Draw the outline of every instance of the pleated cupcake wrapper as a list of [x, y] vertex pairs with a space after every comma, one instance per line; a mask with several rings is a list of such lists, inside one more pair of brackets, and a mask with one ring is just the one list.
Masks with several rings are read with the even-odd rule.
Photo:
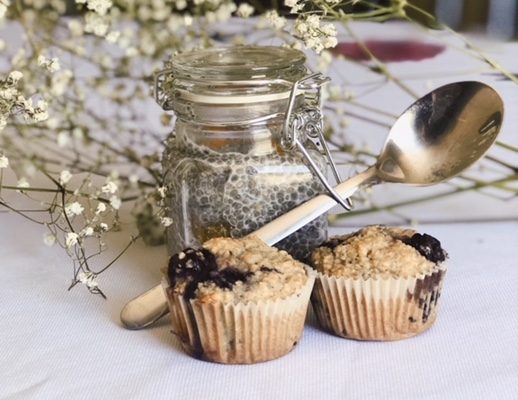
[[446, 266], [440, 266], [428, 274], [415, 277], [405, 278], [371, 279], [354, 279], [339, 277], [333, 277], [318, 273], [313, 293], [311, 299], [314, 311], [321, 326], [332, 333], [347, 338], [362, 340], [395, 340], [413, 336], [423, 331], [433, 324], [436, 317], [438, 299], [439, 299], [446, 270]]
[[183, 296], [173, 293], [165, 279], [162, 282], [170, 307], [173, 331], [180, 339], [185, 350], [194, 357], [220, 363], [245, 364], [265, 361], [277, 358], [289, 352], [300, 339], [316, 274], [313, 270], [307, 268], [308, 280], [298, 293], [283, 299], [253, 303], [226, 304], [219, 302], [205, 304], [195, 299], [186, 300]]

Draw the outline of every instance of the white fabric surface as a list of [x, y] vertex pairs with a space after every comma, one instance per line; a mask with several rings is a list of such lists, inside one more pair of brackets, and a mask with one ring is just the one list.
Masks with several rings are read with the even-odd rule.
[[[2, 264], [0, 284], [0, 319], [2, 323], [0, 334], [0, 399], [18, 400], [41, 399], [341, 399], [518, 399], [518, 222], [430, 225], [418, 228], [439, 238], [451, 256], [437, 322], [431, 329], [418, 337], [396, 342], [357, 342], [334, 337], [321, 331], [311, 322], [306, 326], [303, 338], [293, 352], [278, 360], [250, 366], [228, 366], [199, 361], [184, 354], [172, 333], [167, 320], [148, 330], [128, 331], [122, 328], [118, 319], [119, 311], [126, 301], [158, 281], [160, 267], [166, 260], [164, 248], [135, 247], [100, 281], [109, 298], [105, 301], [89, 294], [82, 287], [67, 292], [67, 281], [70, 274], [69, 261], [60, 248], [47, 248], [42, 244], [40, 231], [31, 223], [12, 215], [2, 215], [0, 257]], [[347, 231], [343, 228], [332, 233]]]

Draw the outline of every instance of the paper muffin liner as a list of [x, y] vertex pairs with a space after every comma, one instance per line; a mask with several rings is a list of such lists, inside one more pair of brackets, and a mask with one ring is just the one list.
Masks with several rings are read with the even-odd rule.
[[227, 304], [221, 302], [203, 303], [195, 299], [187, 300], [181, 295], [175, 294], [163, 278], [162, 283], [169, 305], [173, 331], [179, 338], [185, 351], [195, 358], [227, 364], [248, 364], [271, 360], [287, 354], [298, 342], [301, 338], [311, 293], [314, 283], [316, 274], [310, 267], [306, 268], [308, 276], [307, 282], [298, 292], [286, 298], [273, 301]]
[[397, 340], [413, 336], [427, 329], [434, 323], [437, 313], [437, 304], [441, 293], [446, 267], [442, 264], [429, 273], [415, 277], [403, 278], [373, 279], [356, 279], [328, 276], [318, 272], [311, 299], [312, 305], [318, 321], [324, 329], [336, 335], [347, 338], [361, 340]]

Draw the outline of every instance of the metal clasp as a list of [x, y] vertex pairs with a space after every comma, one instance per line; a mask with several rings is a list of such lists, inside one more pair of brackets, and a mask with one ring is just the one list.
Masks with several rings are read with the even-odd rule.
[[[309, 141], [324, 155], [332, 170], [338, 184], [342, 181], [324, 136], [323, 123], [323, 117], [321, 112], [322, 102], [321, 89], [322, 85], [329, 81], [329, 77], [325, 77], [320, 73], [315, 73], [307, 76], [295, 82], [291, 91], [281, 139], [281, 144], [285, 150], [290, 150], [296, 148], [301, 152], [315, 174], [318, 177], [330, 196], [347, 211], [351, 210], [352, 205], [349, 199], [342, 199], [329, 183], [325, 176], [311, 156], [305, 144]], [[304, 105], [300, 111], [294, 112], [296, 97], [302, 94], [304, 95]]]

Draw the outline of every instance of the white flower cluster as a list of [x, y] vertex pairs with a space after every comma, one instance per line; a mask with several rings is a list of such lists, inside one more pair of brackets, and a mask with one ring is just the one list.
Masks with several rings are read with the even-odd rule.
[[79, 215], [83, 213], [84, 209], [84, 208], [80, 203], [76, 201], [77, 202], [70, 203], [65, 206], [65, 210], [63, 211], [67, 214], [66, 215], [70, 217], [75, 215]]
[[65, 244], [67, 248], [71, 248], [77, 244], [79, 240], [79, 236], [77, 233], [73, 232], [68, 232], [66, 235], [65, 240]]
[[0, 87], [0, 132], [6, 125], [9, 117], [17, 103], [21, 103], [25, 100], [21, 95], [16, 87], [19, 81], [23, 76], [22, 72], [16, 71], [12, 71], [9, 75], [5, 81], [1, 82]]
[[305, 2], [304, 0], [301, 1], [297, 0], [285, 0], [284, 3], [286, 7], [290, 7], [290, 13], [295, 14], [302, 10], [304, 8]]
[[168, 226], [172, 225], [173, 222], [172, 218], [168, 217], [162, 217], [161, 219], [161, 223], [164, 227], [168, 227]]
[[1, 0], [0, 3], [0, 20], [4, 18], [5, 18], [6, 13], [8, 8], [10, 4], [10, 1], [8, 0]]
[[94, 289], [98, 287], [98, 284], [96, 280], [97, 276], [97, 275], [90, 271], [86, 271], [88, 272], [83, 272], [79, 273], [77, 278], [79, 282], [83, 283], [84, 284], [90, 289]]
[[77, 5], [78, 4], [86, 4], [87, 8], [90, 10], [95, 12], [100, 15], [106, 15], [108, 11], [112, 6], [112, 1], [110, 0], [76, 0]]
[[52, 95], [58, 97], [64, 94], [68, 87], [70, 82], [73, 77], [72, 71], [68, 69], [56, 73], [52, 76], [51, 81], [50, 88], [49, 90]]
[[276, 30], [280, 30], [284, 28], [286, 26], [287, 22], [286, 18], [280, 16], [276, 10], [268, 10], [264, 15], [264, 19], [268, 25], [272, 27]]
[[0, 155], [0, 169], [4, 169], [9, 167], [9, 159], [4, 155]]
[[48, 105], [46, 101], [41, 99], [37, 101], [34, 106], [32, 99], [24, 99], [22, 103], [22, 110], [26, 119], [31, 122], [42, 122], [48, 119], [48, 113], [47, 111]]
[[97, 36], [104, 37], [108, 32], [110, 27], [109, 22], [105, 16], [92, 12], [88, 12], [85, 16], [85, 20], [84, 31], [88, 33], [92, 33]]
[[59, 70], [60, 70], [60, 64], [59, 59], [55, 57], [51, 58], [48, 58], [43, 55], [39, 54], [37, 61], [39, 66], [46, 69], [48, 72], [53, 73]]
[[313, 14], [306, 16], [302, 16], [297, 19], [294, 26], [295, 36], [299, 37], [304, 43], [305, 47], [313, 50], [318, 53], [322, 52], [322, 50], [335, 47], [337, 43], [337, 31], [335, 26], [331, 23], [322, 24], [320, 16]]
[[220, 4], [215, 11], [208, 11], [204, 14], [208, 23], [224, 22], [230, 19], [233, 13], [237, 10], [237, 5], [233, 2], [225, 2]]
[[64, 185], [68, 183], [73, 176], [68, 170], [63, 170], [62, 172], [61, 170], [59, 181], [61, 185]]
[[246, 18], [251, 17], [255, 10], [254, 7], [247, 3], [241, 3], [238, 8], [236, 12], [236, 13], [239, 17]]
[[40, 122], [45, 121], [48, 117], [47, 109], [49, 105], [42, 99], [38, 100], [34, 106], [32, 99], [26, 99], [19, 91], [17, 87], [18, 82], [22, 79], [23, 75], [20, 71], [12, 71], [5, 80], [0, 81], [0, 132], [6, 126], [8, 118], [13, 114], [16, 113], [22, 114], [25, 119], [30, 122]]
[[116, 182], [112, 180], [113, 179], [109, 177], [106, 182], [101, 188], [101, 192], [107, 194], [111, 194], [111, 197], [109, 199], [110, 204], [112, 208], [116, 210], [120, 209], [121, 205], [122, 205], [122, 201], [119, 196], [115, 194], [119, 189], [119, 188]]

